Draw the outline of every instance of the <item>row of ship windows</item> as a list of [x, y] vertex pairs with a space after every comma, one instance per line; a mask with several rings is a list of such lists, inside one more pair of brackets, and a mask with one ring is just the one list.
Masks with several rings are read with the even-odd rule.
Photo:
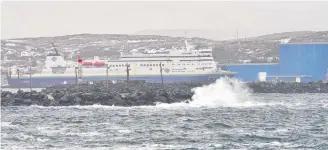
[[[118, 64], [120, 65], [109, 65], [109, 67], [125, 67], [128, 65], [124, 64], [126, 65], [122, 64]], [[140, 64], [140, 66], [159, 66], [159, 64]], [[164, 64], [161, 65], [164, 66]]]
[[210, 53], [211, 55], [212, 51], [201, 51], [198, 53]]
[[203, 67], [201, 68], [196, 68], [196, 70], [201, 70], [208, 69], [212, 69], [214, 67]]
[[179, 60], [182, 61], [213, 61], [213, 59], [201, 59], [199, 60]]
[[[140, 64], [140, 66], [159, 66], [159, 64]], [[161, 65], [164, 66], [164, 64]]]
[[[126, 67], [126, 63], [124, 66], [124, 64], [120, 64], [118, 65], [108, 65], [111, 67]], [[159, 64], [140, 64], [140, 66], [159, 66]], [[193, 64], [187, 64], [189, 63], [185, 64], [178, 64], [180, 63], [174, 64], [174, 63], [171, 65], [180, 65], [178, 66], [183, 65], [183, 66], [188, 65], [196, 65], [198, 64], [191, 63]], [[213, 65], [210, 63], [204, 63], [200, 64], [200, 62], [198, 65]], [[164, 64], [161, 65], [164, 66]]]
[[109, 65], [109, 67], [126, 67], [128, 65], [126, 64], [121, 64], [117, 65]]
[[152, 57], [146, 56], [123, 56], [120, 58], [160, 58], [164, 57], [175, 58], [187, 58], [202, 57], [213, 57], [210, 55], [204, 55], [206, 54], [202, 55], [190, 56], [150, 56]]
[[[197, 65], [197, 64], [191, 63], [193, 64], [188, 63], [190, 64], [186, 63], [188, 64], [176, 64], [177, 65]], [[203, 64], [198, 63], [199, 66], [200, 65], [211, 65], [211, 63], [201, 63]], [[175, 65], [175, 64], [171, 64], [174, 65]]]

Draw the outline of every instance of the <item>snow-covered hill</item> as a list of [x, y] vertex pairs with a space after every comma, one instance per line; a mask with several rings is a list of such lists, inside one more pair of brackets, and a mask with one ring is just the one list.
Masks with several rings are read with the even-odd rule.
[[[184, 48], [184, 37], [175, 37], [151, 35], [127, 35], [105, 34], [77, 34], [75, 35], [71, 35], [52, 37], [26, 38], [16, 39], [1, 40], [1, 51], [2, 69], [3, 69], [11, 65], [26, 65], [29, 55], [31, 55], [32, 59], [37, 61], [35, 64], [41, 65], [47, 53], [53, 51], [52, 42], [54, 44], [60, 53], [64, 55], [66, 59], [76, 59], [79, 55], [85, 58], [94, 56], [96, 55], [104, 57], [113, 57], [123, 51], [128, 52], [132, 50], [135, 51], [152, 51], [178, 48]], [[299, 32], [291, 32], [271, 34], [253, 38], [235, 40], [221, 41], [217, 41], [201, 38], [188, 38], [188, 42], [192, 44], [197, 48], [206, 48], [211, 47], [214, 51], [214, 56], [217, 61], [221, 63], [238, 63], [245, 62], [249, 63], [256, 62], [279, 62], [279, 44], [283, 43], [320, 42], [328, 42], [328, 31], [317, 32], [301, 31]]]

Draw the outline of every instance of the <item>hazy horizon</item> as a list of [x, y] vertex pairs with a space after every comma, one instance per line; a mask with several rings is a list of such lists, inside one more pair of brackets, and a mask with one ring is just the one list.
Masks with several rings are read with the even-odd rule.
[[152, 2], [148, 1], [140, 2], [116, 2], [112, 1], [90, 2], [65, 2], [61, 1], [57, 2], [38, 2], [30, 2], [7, 1], [2, 3], [2, 18], [1, 39], [37, 37], [48, 37], [87, 33], [94, 34], [135, 34], [142, 31], [153, 30], [192, 30], [215, 31], [214, 35], [218, 35], [222, 34], [220, 38], [227, 38], [235, 36], [237, 27], [242, 38], [245, 34], [250, 37], [282, 32], [303, 31], [324, 31], [328, 30], [328, 6], [328, 2], [212, 2], [169, 2]]

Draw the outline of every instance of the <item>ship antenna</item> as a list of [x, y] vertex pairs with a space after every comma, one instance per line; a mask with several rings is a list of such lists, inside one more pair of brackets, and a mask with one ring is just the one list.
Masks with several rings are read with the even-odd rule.
[[51, 43], [56, 53], [56, 55], [60, 55], [59, 54], [54, 44], [55, 43]]

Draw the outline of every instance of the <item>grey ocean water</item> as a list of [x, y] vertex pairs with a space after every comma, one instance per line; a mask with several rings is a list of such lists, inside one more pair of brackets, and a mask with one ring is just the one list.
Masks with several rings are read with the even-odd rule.
[[42, 107], [38, 106], [22, 107], [1, 107], [1, 149], [52, 149], [56, 150], [69, 149], [138, 149], [142, 150], [151, 149], [275, 149], [317, 149], [328, 150], [328, 94], [251, 94], [236, 83], [233, 87], [223, 81], [219, 81], [211, 86], [201, 87], [195, 90], [194, 102], [187, 104], [160, 104], [153, 106], [129, 107], [102, 106], [98, 105], [88, 106], [54, 107]]

